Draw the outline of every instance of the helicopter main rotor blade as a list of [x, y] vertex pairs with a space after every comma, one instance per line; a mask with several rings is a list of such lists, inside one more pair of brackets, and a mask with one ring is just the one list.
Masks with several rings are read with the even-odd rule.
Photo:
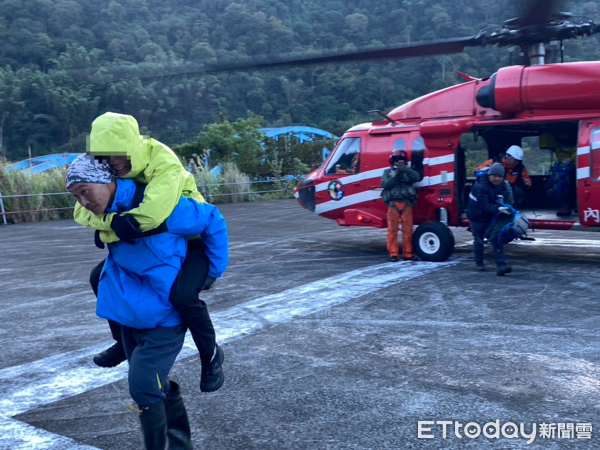
[[337, 62], [350, 62], [387, 59], [403, 59], [417, 57], [442, 55], [462, 52], [466, 47], [481, 45], [483, 37], [479, 36], [472, 36], [448, 40], [436, 41], [408, 46], [389, 47], [384, 49], [363, 51], [315, 56], [289, 57], [291, 58], [281, 57], [238, 63], [210, 66], [206, 66], [203, 71], [209, 73], [226, 71], [271, 68], [281, 66], [293, 67], [298, 66], [305, 66]]

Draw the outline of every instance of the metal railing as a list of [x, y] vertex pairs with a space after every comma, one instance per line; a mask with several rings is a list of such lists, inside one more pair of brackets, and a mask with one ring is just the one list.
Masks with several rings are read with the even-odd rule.
[[[252, 195], [280, 192], [289, 192], [290, 183], [295, 181], [288, 178], [282, 178], [282, 179], [250, 181], [241, 183], [225, 183], [211, 184], [203, 183], [196, 185], [203, 196], [208, 197], [243, 196], [248, 195], [248, 201], [252, 201]], [[43, 208], [31, 210], [7, 211], [6, 213], [3, 199], [47, 196], [64, 195], [73, 195], [69, 192], [51, 193], [21, 194], [9, 195], [3, 196], [0, 190], [0, 215], [2, 216], [4, 225], [7, 225], [7, 216], [12, 214], [37, 213], [70, 209], [74, 209], [74, 206], [67, 207], [47, 208]], [[206, 189], [212, 187], [232, 186], [232, 185], [248, 187], [241, 192], [211, 193]], [[252, 191], [249, 186], [255, 184], [265, 184], [268, 183], [284, 183], [283, 189], [277, 189], [258, 191]]]
[[[252, 201], [252, 195], [280, 192], [288, 192], [290, 179], [286, 178], [270, 180], [261, 180], [238, 183], [228, 183], [210, 184], [204, 183], [204, 180], [197, 186], [202, 195], [206, 197], [231, 196], [236, 195], [240, 196], [248, 195], [248, 201]], [[249, 188], [242, 191], [243, 192], [221, 193], [211, 193], [206, 189], [210, 186], [218, 186], [216, 187], [235, 185], [245, 187], [254, 184], [277, 183], [284, 183], [284, 189], [274, 189], [262, 191], [253, 191]]]

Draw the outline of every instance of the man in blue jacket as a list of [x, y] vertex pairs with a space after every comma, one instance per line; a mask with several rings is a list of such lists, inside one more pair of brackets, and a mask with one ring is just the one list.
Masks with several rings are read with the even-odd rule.
[[[484, 239], [486, 232], [492, 223], [495, 214], [510, 214], [507, 208], [498, 203], [499, 197], [506, 201], [512, 196], [504, 180], [505, 176], [505, 169], [501, 163], [494, 163], [486, 175], [481, 176], [474, 184], [470, 194], [467, 209], [467, 214], [474, 239], [474, 253], [477, 270], [485, 272], [484, 257]], [[492, 243], [498, 276], [503, 276], [512, 270], [506, 261], [502, 244], [493, 238]]]
[[[169, 380], [168, 375], [183, 344], [186, 328], [183, 320], [169, 299], [174, 282], [178, 275], [186, 256], [187, 236], [201, 236], [210, 260], [210, 271], [217, 279], [226, 268], [228, 259], [227, 229], [223, 218], [215, 206], [182, 197], [159, 234], [149, 235], [130, 244], [120, 241], [108, 245], [108, 256], [101, 272], [98, 287], [97, 316], [121, 324], [121, 339], [129, 365], [129, 388], [131, 396], [137, 402], [146, 449], [164, 449], [168, 439], [171, 448], [191, 448], [191, 436], [189, 422], [177, 383]], [[113, 170], [107, 165], [93, 163], [83, 154], [68, 169], [65, 179], [67, 187], [81, 205], [96, 214], [107, 212], [123, 213], [132, 208], [136, 194], [136, 184], [131, 180], [115, 179]]]

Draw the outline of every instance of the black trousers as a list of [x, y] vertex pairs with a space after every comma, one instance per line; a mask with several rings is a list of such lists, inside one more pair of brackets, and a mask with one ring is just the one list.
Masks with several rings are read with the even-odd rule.
[[166, 398], [169, 392], [170, 385], [168, 375], [183, 345], [186, 329], [184, 325], [173, 327], [158, 327], [153, 329], [139, 330], [122, 325], [122, 341], [129, 364], [128, 378], [130, 395], [140, 408], [150, 406]]
[[[204, 244], [199, 240], [190, 240], [188, 244], [186, 257], [171, 290], [170, 300], [188, 328], [197, 347], [203, 362], [209, 362], [213, 355], [216, 342], [215, 331], [205, 302], [199, 299], [199, 295], [208, 275], [209, 261], [206, 255]], [[100, 277], [105, 261], [105, 259], [91, 271], [90, 278], [91, 286], [97, 297]], [[122, 344], [121, 324], [108, 320], [113, 339]]]

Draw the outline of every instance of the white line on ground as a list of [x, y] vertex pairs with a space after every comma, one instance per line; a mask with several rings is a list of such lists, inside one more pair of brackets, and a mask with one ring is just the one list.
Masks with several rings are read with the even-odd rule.
[[[89, 391], [126, 378], [128, 368], [125, 364], [113, 369], [102, 369], [93, 365], [92, 356], [113, 343], [105, 342], [87, 348], [57, 355], [33, 362], [0, 370], [0, 449], [90, 449], [94, 447], [84, 446], [69, 438], [51, 433], [11, 418], [38, 407]], [[220, 343], [230, 342], [263, 329], [287, 323], [293, 320], [346, 302], [359, 297], [458, 263], [458, 260], [444, 263], [388, 263], [352, 271], [293, 288], [280, 293], [267, 296], [212, 314]], [[194, 356], [197, 351], [189, 334], [178, 359]]]

